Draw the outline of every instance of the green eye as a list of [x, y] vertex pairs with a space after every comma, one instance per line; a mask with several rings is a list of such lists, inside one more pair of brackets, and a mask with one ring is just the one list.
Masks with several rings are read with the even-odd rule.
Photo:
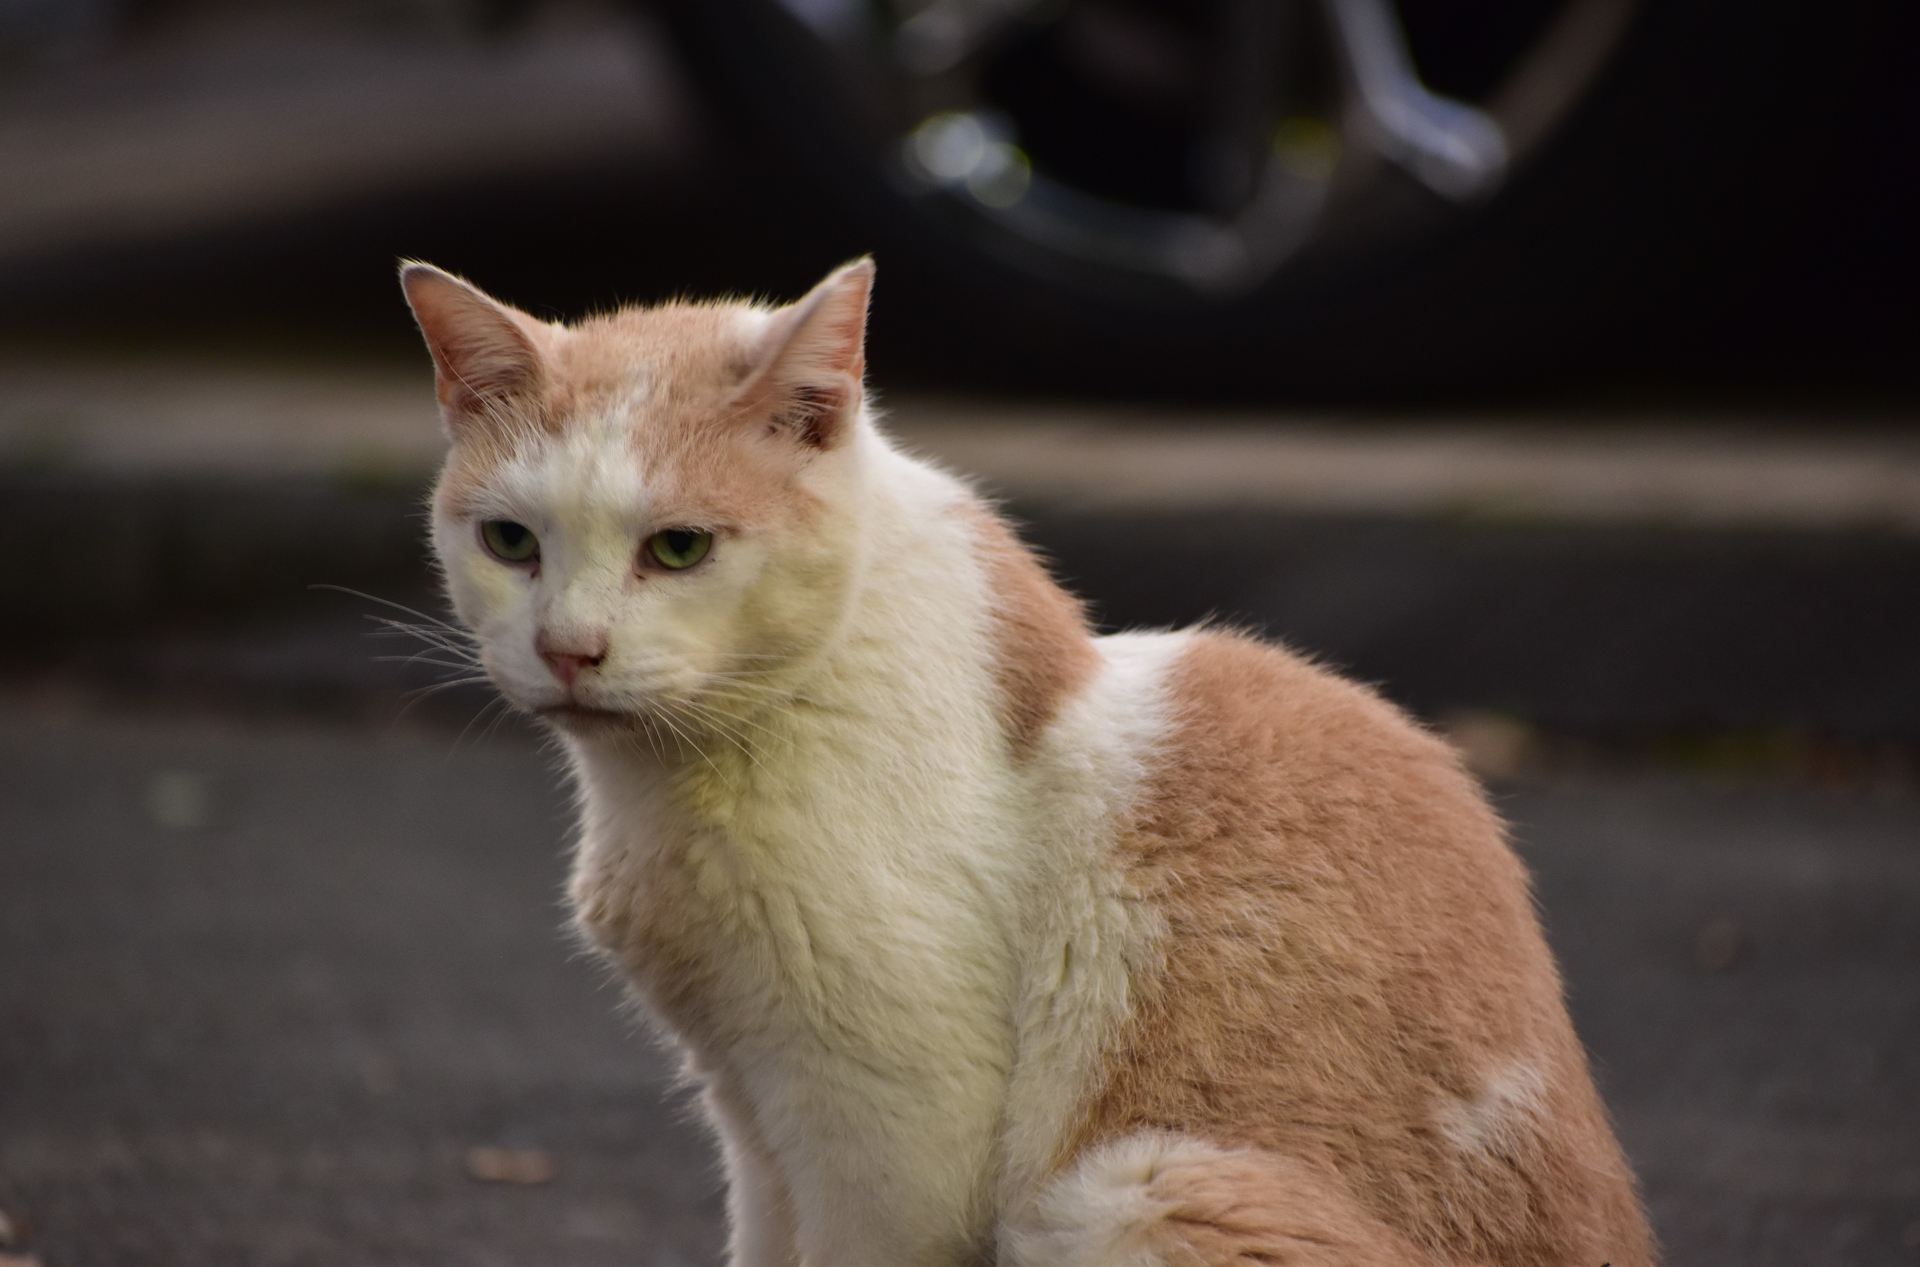
[[482, 540], [489, 552], [502, 561], [514, 563], [526, 562], [538, 556], [538, 540], [530, 529], [516, 522], [503, 520], [491, 520], [481, 524]]
[[675, 528], [656, 533], [647, 540], [646, 547], [651, 557], [664, 567], [677, 570], [689, 568], [700, 562], [707, 554], [713, 542], [713, 533], [706, 531], [687, 528]]

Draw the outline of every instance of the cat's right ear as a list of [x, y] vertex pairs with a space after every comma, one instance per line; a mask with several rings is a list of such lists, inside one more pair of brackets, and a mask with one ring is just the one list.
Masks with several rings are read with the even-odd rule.
[[430, 264], [403, 260], [400, 272], [401, 284], [434, 362], [437, 394], [448, 430], [456, 441], [475, 422], [540, 397], [546, 367], [536, 341], [541, 323], [528, 315], [495, 300], [468, 283]]
[[849, 433], [849, 423], [861, 401], [867, 311], [874, 273], [873, 260], [867, 256], [836, 269], [797, 303], [774, 314], [757, 351], [760, 360], [738, 398], [737, 413], [753, 417], [770, 413], [775, 425], [808, 447], [823, 450], [836, 447]]

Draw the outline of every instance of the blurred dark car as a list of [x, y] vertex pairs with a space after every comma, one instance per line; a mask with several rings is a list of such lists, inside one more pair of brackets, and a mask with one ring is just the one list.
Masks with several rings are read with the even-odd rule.
[[1327, 291], [1401, 257], [1410, 245], [1486, 208], [1595, 81], [1629, 25], [1633, 0], [1163, 0], [698, 0], [679, 9], [681, 31], [726, 103], [803, 168], [918, 253], [978, 285], [985, 280], [1070, 308], [1082, 317], [1125, 314], [1146, 336], [1178, 336], [1196, 321], [1225, 331], [1310, 312]]
[[[1762, 395], [1804, 381], [1823, 400], [1913, 382], [1920, 138], [1920, 5], [1895, 0], [587, 0], [0, 0], [0, 89], [18, 64], [78, 62], [128, 32], [243, 25], [272, 10], [381, 37], [406, 28], [467, 48], [524, 47], [568, 13], [600, 12], [609, 42], [666, 27], [697, 88], [735, 137], [724, 181], [634, 179], [657, 155], [630, 154], [625, 175], [567, 157], [550, 129], [550, 163], [471, 174], [471, 185], [384, 204], [309, 181], [311, 220], [266, 227], [254, 256], [224, 225], [175, 244], [169, 266], [74, 252], [58, 261], [13, 260], [0, 289], [35, 328], [61, 308], [129, 310], [184, 283], [207, 312], [293, 305], [244, 286], [245, 277], [300, 275], [308, 296], [339, 296], [337, 325], [403, 330], [385, 267], [394, 254], [425, 254], [561, 312], [692, 289], [796, 288], [855, 251], [883, 256], [874, 362], [889, 384], [1224, 398], [1490, 397], [1546, 390], [1561, 400], [1666, 381]], [[460, 112], [466, 99], [391, 91], [385, 110]], [[378, 56], [341, 64], [333, 105]], [[69, 303], [77, 268], [110, 303]], [[520, 98], [532, 110], [566, 91], [544, 79]], [[303, 136], [343, 125], [288, 116]], [[201, 73], [187, 60], [148, 80]], [[364, 130], [368, 109], [334, 112]]]
[[1891, 277], [1913, 273], [1903, 210], [1913, 208], [1914, 94], [1898, 48], [1912, 49], [1913, 6], [1596, 0], [677, 0], [668, 11], [716, 106], [787, 168], [799, 198], [820, 197], [853, 213], [895, 264], [907, 260], [956, 311], [949, 327], [1014, 378], [1079, 387], [1146, 388], [1201, 395], [1249, 389], [1518, 382], [1621, 360], [1680, 362], [1735, 346], [1777, 369], [1779, 345], [1894, 343], [1913, 321]]

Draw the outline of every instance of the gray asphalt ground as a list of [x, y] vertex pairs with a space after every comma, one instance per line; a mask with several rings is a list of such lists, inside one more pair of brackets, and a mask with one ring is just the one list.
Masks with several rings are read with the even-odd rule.
[[[0, 1206], [44, 1267], [120, 1264], [695, 1264], [715, 1262], [722, 1239], [712, 1154], [671, 1087], [670, 1070], [599, 969], [567, 940], [559, 898], [568, 817], [552, 761], [529, 734], [134, 716], [15, 702], [0, 719]], [[1580, 1024], [1673, 1262], [1701, 1267], [1876, 1267], [1920, 1261], [1920, 815], [1914, 795], [1848, 796], [1637, 775], [1501, 786], [1499, 796], [1531, 865]], [[473, 1147], [511, 1149], [542, 1183], [483, 1182], [470, 1174]]]
[[[668, 1066], [620, 1008], [620, 996], [561, 934], [557, 890], [565, 815], [545, 758], [524, 740], [484, 743], [293, 727], [9, 717], [0, 723], [0, 838], [6, 842], [0, 920], [0, 1210], [29, 1227], [29, 1247], [47, 1267], [118, 1264], [695, 1264], [715, 1261], [720, 1246], [717, 1179], [702, 1136], [676, 1105]], [[544, 1185], [481, 1184], [466, 1173], [468, 1148], [546, 1149], [558, 1174]]]

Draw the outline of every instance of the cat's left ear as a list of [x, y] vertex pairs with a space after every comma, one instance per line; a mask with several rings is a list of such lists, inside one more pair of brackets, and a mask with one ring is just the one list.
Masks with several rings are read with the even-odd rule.
[[862, 401], [866, 319], [874, 272], [872, 258], [862, 258], [837, 269], [794, 305], [777, 313], [764, 334], [743, 397], [751, 417], [769, 417], [772, 425], [788, 431], [804, 445], [821, 450], [834, 448], [847, 436]]

